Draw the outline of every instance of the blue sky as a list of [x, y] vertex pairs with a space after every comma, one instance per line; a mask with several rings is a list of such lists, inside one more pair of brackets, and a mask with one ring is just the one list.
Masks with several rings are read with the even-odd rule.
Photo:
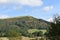
[[0, 19], [12, 17], [21, 16], [32, 16], [38, 18], [40, 18], [46, 20], [52, 20], [52, 16], [57, 13], [60, 14], [60, 0], [0, 0]]

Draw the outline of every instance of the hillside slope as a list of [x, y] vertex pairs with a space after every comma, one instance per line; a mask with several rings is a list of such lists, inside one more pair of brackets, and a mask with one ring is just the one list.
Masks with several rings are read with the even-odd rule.
[[24, 36], [27, 32], [27, 30], [32, 29], [48, 29], [49, 24], [47, 23], [50, 23], [44, 20], [40, 19], [39, 19], [29, 16], [22, 16], [24, 17], [19, 17], [6, 19], [0, 19], [0, 32], [5, 33], [6, 35], [7, 30], [13, 30], [22, 34], [23, 33], [25, 34], [23, 34]]

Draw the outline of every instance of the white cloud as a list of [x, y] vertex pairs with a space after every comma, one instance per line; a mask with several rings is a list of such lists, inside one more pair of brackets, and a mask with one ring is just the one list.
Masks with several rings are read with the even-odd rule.
[[22, 6], [15, 6], [14, 5], [13, 10], [18, 10], [22, 8]]
[[43, 4], [42, 0], [21, 0], [23, 1], [20, 0], [20, 4], [32, 6], [41, 6]]
[[7, 3], [9, 1], [7, 0], [0, 0], [0, 3]]
[[7, 15], [0, 15], [0, 19], [5, 19], [10, 17]]
[[53, 18], [50, 18], [46, 21], [53, 22]]
[[9, 3], [15, 3], [23, 5], [34, 6], [40, 6], [44, 3], [43, 2], [42, 0], [0, 0], [0, 3], [8, 4]]
[[55, 7], [51, 6], [47, 6], [42, 9], [45, 11], [49, 11], [53, 9]]

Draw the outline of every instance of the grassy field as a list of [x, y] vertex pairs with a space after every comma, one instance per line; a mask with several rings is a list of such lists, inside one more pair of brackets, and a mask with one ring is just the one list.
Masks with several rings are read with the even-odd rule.
[[39, 30], [37, 29], [29, 29], [28, 32], [32, 34], [32, 33], [38, 31], [36, 32], [42, 31], [44, 35], [44, 33], [48, 31], [44, 29]]

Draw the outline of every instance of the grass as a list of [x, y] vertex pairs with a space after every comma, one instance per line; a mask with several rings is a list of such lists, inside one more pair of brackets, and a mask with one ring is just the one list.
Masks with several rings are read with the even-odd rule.
[[39, 30], [37, 29], [30, 29], [29, 28], [28, 33], [32, 33], [31, 34], [37, 31], [37, 32], [42, 31], [44, 35], [44, 33], [48, 31], [44, 29]]

